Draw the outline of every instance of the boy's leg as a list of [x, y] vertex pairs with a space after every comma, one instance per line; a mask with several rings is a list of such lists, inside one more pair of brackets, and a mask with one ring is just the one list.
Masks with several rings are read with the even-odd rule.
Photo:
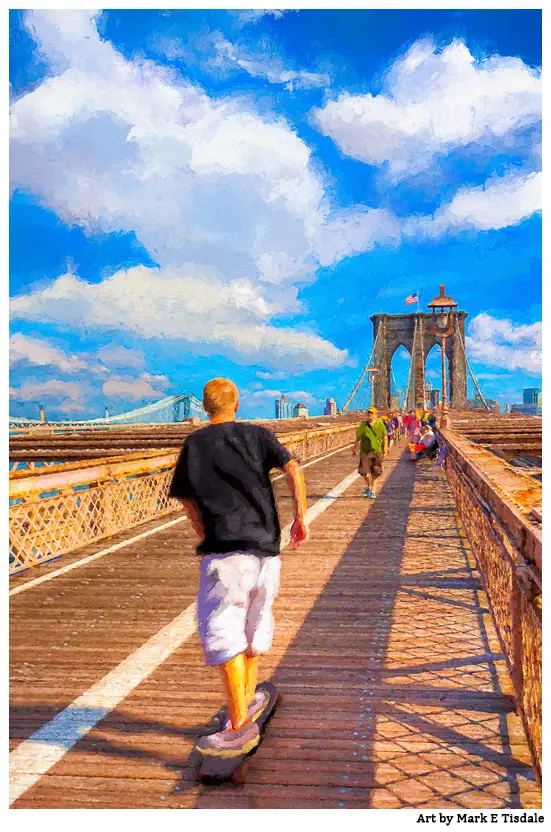
[[271, 648], [274, 630], [274, 622], [272, 607], [279, 590], [281, 562], [280, 556], [257, 558], [259, 568], [257, 585], [250, 595], [245, 630], [249, 647], [245, 654], [247, 680], [246, 685], [246, 691], [249, 703], [253, 700], [255, 695], [258, 677], [258, 668], [261, 655], [268, 652]]
[[247, 702], [250, 703], [254, 700], [258, 679], [258, 673], [259, 657], [246, 654], [245, 655], [245, 693]]
[[[249, 721], [247, 708], [249, 701], [246, 696], [247, 680], [247, 660], [245, 654], [248, 645], [245, 628], [248, 601], [251, 590], [256, 584], [258, 569], [251, 556], [231, 553], [224, 555], [207, 555], [201, 560], [198, 600], [198, 614], [199, 632], [205, 653], [207, 665], [219, 667], [225, 689], [228, 706], [228, 714], [233, 727], [240, 728]], [[232, 653], [233, 657], [224, 661]]]
[[247, 689], [248, 675], [247, 671], [248, 661], [244, 653], [242, 653], [225, 663], [220, 665], [220, 669], [226, 692], [229, 716], [234, 730], [238, 730], [249, 721], [248, 712], [248, 704], [250, 700], [247, 695]]

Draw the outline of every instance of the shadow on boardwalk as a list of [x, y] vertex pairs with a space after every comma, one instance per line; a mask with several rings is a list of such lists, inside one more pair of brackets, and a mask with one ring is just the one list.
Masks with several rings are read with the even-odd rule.
[[[124, 734], [161, 734], [173, 747], [178, 738], [192, 742], [202, 731], [202, 726], [179, 727], [157, 720], [144, 721], [124, 712], [124, 702], [109, 718], [111, 739], [101, 738], [93, 750], [110, 757], [156, 762], [181, 775], [174, 788], [183, 795], [195, 790], [197, 808], [363, 808], [421, 807], [490, 808], [522, 806], [519, 781], [534, 782], [532, 770], [517, 753], [525, 741], [511, 738], [508, 719], [515, 712], [511, 697], [502, 690], [503, 660], [486, 628], [487, 601], [456, 523], [451, 497], [442, 471], [434, 466], [413, 466], [403, 457], [396, 465], [278, 665], [272, 679], [285, 696], [258, 751], [250, 760], [247, 781], [243, 786], [197, 787], [193, 753], [185, 762], [160, 750], [127, 747]], [[34, 705], [28, 708], [29, 717], [52, 718], [56, 709]], [[91, 753], [89, 744], [81, 741], [73, 750]], [[324, 557], [322, 553], [303, 556], [306, 571], [310, 558]], [[24, 708], [16, 708], [18, 719], [24, 718]]]
[[197, 802], [200, 808], [244, 807], [271, 808], [316, 805], [325, 808], [388, 808], [405, 806], [520, 807], [518, 775], [533, 780], [532, 769], [513, 755], [506, 718], [515, 710], [512, 698], [501, 690], [496, 664], [503, 657], [491, 649], [483, 618], [488, 612], [485, 595], [457, 527], [450, 496], [443, 472], [435, 466], [414, 466], [402, 456], [278, 666], [272, 679], [285, 696], [257, 754], [251, 759], [246, 785], [229, 800], [232, 787], [207, 789]]

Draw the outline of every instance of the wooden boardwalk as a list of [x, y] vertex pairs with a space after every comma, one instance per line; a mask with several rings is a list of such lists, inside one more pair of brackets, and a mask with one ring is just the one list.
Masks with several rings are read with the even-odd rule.
[[[192, 533], [186, 521], [168, 526], [166, 518], [13, 578], [11, 589], [158, 526], [160, 531], [11, 597], [11, 746], [13, 754], [14, 808], [470, 808], [541, 808], [541, 791], [532, 772], [527, 744], [513, 705], [512, 689], [473, 558], [458, 522], [444, 473], [435, 464], [410, 464], [403, 446], [393, 449], [386, 463], [381, 494], [375, 502], [361, 498], [362, 482], [356, 478], [335, 500], [326, 496], [355, 469], [348, 448], [306, 468], [309, 504], [328, 508], [312, 522], [312, 540], [297, 552], [285, 551], [274, 648], [261, 669], [281, 689], [283, 700], [258, 751], [251, 759], [244, 785], [205, 786], [197, 783], [190, 753], [200, 728], [218, 708], [223, 694], [216, 671], [204, 669], [196, 635], [186, 618], [180, 626], [180, 640], [166, 627], [194, 602], [198, 571]], [[275, 484], [282, 524], [291, 520], [292, 506], [283, 479]], [[81, 709], [70, 719], [72, 702]]]

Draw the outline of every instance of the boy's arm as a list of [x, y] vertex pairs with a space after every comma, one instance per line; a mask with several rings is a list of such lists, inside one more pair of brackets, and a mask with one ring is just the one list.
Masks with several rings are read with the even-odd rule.
[[309, 531], [306, 519], [306, 488], [303, 473], [298, 462], [292, 458], [285, 466], [285, 471], [287, 475], [287, 482], [292, 493], [294, 502], [295, 518], [291, 528], [291, 538], [293, 549], [297, 549], [300, 545], [309, 539]]
[[204, 527], [200, 513], [196, 505], [192, 500], [182, 499], [180, 501], [185, 512], [192, 525], [194, 530], [202, 541], [204, 538]]

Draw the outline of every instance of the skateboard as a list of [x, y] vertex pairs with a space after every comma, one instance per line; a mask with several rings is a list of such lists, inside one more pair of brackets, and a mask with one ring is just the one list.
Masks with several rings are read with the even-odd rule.
[[274, 685], [270, 682], [263, 682], [257, 686], [256, 690], [266, 690], [269, 695], [269, 700], [263, 711], [255, 717], [260, 733], [260, 742], [251, 750], [230, 758], [213, 755], [203, 755], [199, 748], [200, 760], [197, 769], [199, 779], [205, 782], [216, 783], [231, 780], [236, 783], [244, 782], [247, 772], [249, 758], [260, 746], [266, 726], [272, 717], [281, 698]]

